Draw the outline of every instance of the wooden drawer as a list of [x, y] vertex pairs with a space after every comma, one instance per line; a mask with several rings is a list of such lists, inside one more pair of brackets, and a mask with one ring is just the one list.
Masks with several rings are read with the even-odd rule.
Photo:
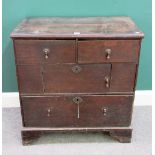
[[140, 40], [88, 40], [86, 41], [79, 41], [78, 44], [78, 62], [81, 63], [95, 63], [112, 62], [138, 62], [139, 53], [140, 49]]
[[[37, 65], [17, 65], [18, 79], [19, 91], [24, 94], [28, 94], [59, 93], [93, 93], [97, 94], [98, 93], [102, 93], [121, 92], [133, 92], [135, 87], [137, 65], [133, 63], [113, 63], [111, 64], [79, 64], [81, 65], [73, 64], [61, 64], [57, 65], [47, 64], [43, 66]], [[109, 83], [105, 83], [107, 82], [107, 78], [109, 79]]]
[[109, 81], [107, 81], [110, 77], [111, 65], [109, 64], [85, 64], [81, 65], [73, 64], [75, 65], [65, 64], [60, 64], [58, 65], [44, 65], [44, 71], [43, 76], [44, 74], [45, 93], [100, 93], [107, 92], [109, 89]]
[[16, 64], [27, 64], [44, 63], [74, 63], [75, 61], [75, 40], [14, 40], [15, 51], [16, 59]]
[[79, 127], [77, 126], [86, 127], [94, 127], [99, 126], [97, 127], [112, 126], [129, 126], [131, 121], [132, 105], [133, 100], [133, 96], [128, 96], [126, 95], [122, 96], [106, 95], [108, 96], [98, 95], [91, 95], [93, 96], [85, 95], [79, 96], [53, 96], [47, 97], [49, 96], [43, 97], [21, 97], [23, 115], [24, 121], [24, 125], [27, 127]]

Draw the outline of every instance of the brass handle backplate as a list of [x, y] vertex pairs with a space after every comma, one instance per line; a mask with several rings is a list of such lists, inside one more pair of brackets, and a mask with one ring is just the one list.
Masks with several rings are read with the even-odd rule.
[[49, 58], [49, 54], [50, 50], [48, 48], [44, 48], [46, 49], [43, 49], [45, 59], [48, 59]]
[[105, 48], [106, 58], [106, 59], [110, 59], [112, 52], [113, 51], [109, 48], [107, 48], [106, 50]]
[[76, 65], [77, 66], [73, 66], [72, 69], [73, 73], [80, 73], [82, 69], [80, 66]]

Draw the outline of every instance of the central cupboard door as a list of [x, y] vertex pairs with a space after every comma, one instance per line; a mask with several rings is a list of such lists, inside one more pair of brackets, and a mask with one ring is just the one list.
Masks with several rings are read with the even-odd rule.
[[110, 86], [110, 75], [111, 65], [109, 64], [88, 64], [90, 65], [84, 64], [80, 65], [76, 64], [45, 64], [44, 67], [43, 77], [44, 83], [44, 92], [47, 93], [100, 93], [108, 91]]

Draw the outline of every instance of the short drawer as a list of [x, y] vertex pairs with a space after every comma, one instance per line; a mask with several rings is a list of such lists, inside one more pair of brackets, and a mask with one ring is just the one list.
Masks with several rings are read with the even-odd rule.
[[88, 40], [86, 41], [79, 41], [78, 44], [78, 62], [81, 63], [95, 63], [112, 62], [138, 62], [139, 53], [140, 49], [140, 40]]
[[78, 96], [54, 96], [46, 97], [48, 96], [30, 97], [21, 97], [24, 125], [27, 127], [79, 127], [77, 126], [84, 127], [91, 127], [122, 126], [129, 126], [131, 122], [133, 96], [129, 96], [125, 95], [124, 96], [106, 95], [108, 96], [100, 95], [82, 95]]
[[15, 53], [16, 59], [16, 64], [28, 64], [45, 63], [74, 63], [75, 61], [75, 40], [14, 40]]

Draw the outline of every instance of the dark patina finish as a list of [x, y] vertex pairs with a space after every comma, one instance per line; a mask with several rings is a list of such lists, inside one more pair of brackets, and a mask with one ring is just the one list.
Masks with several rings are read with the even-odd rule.
[[113, 137], [122, 142], [130, 142], [132, 133], [131, 122], [134, 97], [140, 53], [141, 41], [144, 35], [136, 26], [132, 20], [128, 17], [91, 17], [71, 18], [67, 17], [63, 18], [58, 17], [54, 18], [30, 18], [23, 20], [11, 34], [13, 40], [15, 56], [18, 85], [20, 97], [21, 109], [23, 124], [22, 134], [23, 144], [27, 144], [45, 133], [54, 132], [107, 132]]

